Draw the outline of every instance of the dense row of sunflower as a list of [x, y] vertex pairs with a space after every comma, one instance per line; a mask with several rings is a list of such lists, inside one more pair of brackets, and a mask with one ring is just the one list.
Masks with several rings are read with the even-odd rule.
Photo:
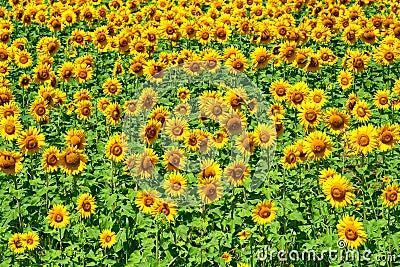
[[[57, 2], [40, 0], [10, 0], [0, 6], [0, 167], [4, 201], [1, 210], [3, 239], [9, 246], [0, 248], [5, 264], [28, 265], [54, 261], [69, 264], [138, 264], [145, 261], [151, 266], [175, 263], [190, 266], [224, 264], [242, 266], [256, 266], [256, 251], [266, 245], [273, 249], [300, 249], [302, 243], [314, 243], [322, 237], [332, 246], [339, 237], [351, 248], [367, 248], [395, 254], [399, 228], [395, 225], [399, 195], [397, 161], [400, 129], [397, 123], [400, 100], [399, 58], [400, 54], [400, 5], [394, 1], [339, 1], [181, 0], [177, 1], [63, 0]], [[243, 88], [223, 85], [198, 87], [190, 86], [178, 88], [167, 96], [158, 95], [157, 87], [139, 91], [144, 81], [161, 82], [166, 69], [180, 65], [188, 75], [196, 76], [228, 66], [234, 72], [244, 72], [263, 91], [266, 103], [259, 103], [250, 97]], [[193, 179], [183, 172], [188, 158], [213, 148], [226, 153], [230, 143], [245, 157], [258, 157], [260, 149], [276, 147], [274, 163], [264, 185], [253, 193], [244, 187], [256, 173], [254, 161], [237, 160], [230, 163], [221, 158], [209, 158], [201, 162], [199, 171]], [[137, 116], [144, 109], [149, 116], [137, 132], [146, 149], [131, 154], [123, 128], [124, 116]], [[172, 200], [183, 195], [193, 185], [203, 204], [200, 214], [196, 208], [180, 207]], [[151, 177], [156, 170], [164, 174], [165, 180], [161, 185], [163, 196], [155, 188], [140, 190], [137, 181]], [[248, 121], [260, 104], [269, 105], [270, 123], [254, 125]], [[185, 116], [191, 112], [189, 102], [195, 98], [202, 114], [193, 124]], [[166, 137], [180, 144], [165, 151], [159, 147]], [[203, 129], [211, 121], [220, 123], [213, 131]], [[224, 182], [235, 188], [224, 197]]]

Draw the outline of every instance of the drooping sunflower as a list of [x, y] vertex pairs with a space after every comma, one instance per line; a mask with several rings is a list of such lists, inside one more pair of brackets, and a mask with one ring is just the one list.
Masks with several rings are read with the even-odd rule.
[[77, 205], [76, 209], [77, 209], [80, 216], [81, 217], [85, 219], [90, 217], [94, 213], [97, 206], [95, 203], [95, 199], [91, 194], [87, 193], [84, 193], [80, 195], [77, 201]]
[[151, 177], [151, 176], [155, 170], [156, 165], [159, 159], [158, 155], [156, 153], [153, 149], [149, 148], [147, 148], [139, 155], [138, 160], [139, 163], [137, 167], [137, 175], [138, 175], [143, 178], [147, 178]]
[[127, 150], [128, 148], [126, 143], [123, 139], [123, 135], [119, 134], [115, 134], [109, 138], [105, 147], [105, 151], [106, 157], [112, 161], [117, 162], [123, 161]]
[[81, 129], [82, 130], [74, 129], [70, 129], [65, 137], [65, 142], [66, 140], [67, 145], [76, 147], [80, 150], [84, 150], [87, 144], [86, 141], [86, 136], [85, 131]]
[[311, 102], [305, 103], [307, 102], [303, 103], [299, 110], [298, 117], [300, 121], [300, 124], [308, 131], [309, 128], [315, 128], [319, 125], [321, 121], [322, 113], [321, 109], [315, 104]]
[[354, 93], [350, 93], [350, 96], [349, 94], [348, 99], [346, 103], [346, 109], [348, 113], [351, 113], [354, 108], [356, 104], [359, 100], [358, 96]]
[[198, 184], [198, 189], [197, 191], [202, 201], [206, 204], [208, 204], [214, 202], [218, 200], [222, 197], [223, 187], [221, 182], [220, 179], [211, 178], [207, 178], [207, 179], [200, 180]]
[[355, 105], [352, 111], [352, 115], [361, 123], [369, 121], [372, 116], [372, 113], [367, 102], [363, 100], [359, 100]]
[[325, 132], [315, 131], [311, 133], [310, 133], [305, 140], [304, 148], [304, 152], [305, 152], [308, 159], [314, 160], [318, 160], [327, 158], [331, 154], [333, 147], [333, 145], [330, 138]]
[[348, 115], [344, 112], [339, 111], [337, 108], [331, 108], [326, 111], [326, 112], [324, 116], [324, 121], [332, 133], [337, 135], [347, 130], [350, 126], [350, 119]]
[[338, 233], [339, 237], [346, 242], [348, 248], [357, 248], [363, 244], [366, 240], [368, 236], [367, 235], [364, 231], [363, 225], [362, 222], [358, 221], [358, 218], [355, 218], [355, 216], [349, 216], [345, 215], [339, 222], [337, 225]]
[[149, 118], [159, 122], [161, 125], [163, 127], [168, 119], [170, 112], [163, 106], [156, 106], [149, 115]]
[[296, 167], [299, 162], [301, 161], [300, 157], [300, 153], [295, 145], [288, 145], [290, 146], [286, 146], [283, 151], [283, 155], [281, 159], [281, 163], [282, 162], [285, 169], [290, 169]]
[[395, 144], [400, 140], [400, 130], [398, 125], [396, 124], [392, 125], [388, 124], [380, 126], [377, 131], [378, 147], [381, 151], [387, 151], [394, 148]]
[[156, 201], [159, 197], [159, 193], [157, 191], [153, 190], [147, 191], [148, 190], [145, 190], [138, 192], [135, 199], [135, 203], [136, 205], [143, 213], [150, 214], [152, 210], [152, 206]]
[[247, 163], [243, 160], [236, 160], [228, 165], [224, 170], [224, 176], [229, 182], [235, 186], [239, 186], [243, 184], [246, 181], [250, 174], [250, 168]]
[[186, 164], [186, 158], [183, 150], [182, 150], [177, 147], [173, 147], [173, 148], [167, 150], [164, 155], [163, 157], [164, 159], [163, 164], [168, 172], [171, 171], [176, 171], [180, 170], [184, 168]]
[[83, 151], [75, 147], [67, 147], [64, 151], [60, 153], [59, 158], [62, 165], [63, 166], [63, 170], [66, 174], [73, 175], [83, 172], [86, 166], [87, 159], [86, 155], [82, 154]]
[[4, 150], [0, 150], [0, 171], [4, 172], [5, 174], [9, 174], [14, 175], [19, 174], [21, 171], [23, 166], [22, 162], [23, 158], [21, 154], [17, 152], [13, 151]]
[[23, 234], [19, 233], [14, 233], [12, 237], [9, 238], [8, 243], [10, 249], [14, 252], [18, 254], [21, 254], [25, 252], [26, 248], [23, 244]]
[[347, 179], [338, 174], [337, 174], [332, 177], [327, 179], [323, 184], [323, 192], [326, 196], [326, 198], [334, 208], [344, 207], [350, 203], [355, 196], [353, 187]]
[[63, 228], [67, 226], [70, 222], [69, 213], [64, 205], [58, 204], [54, 204], [56, 205], [53, 205], [52, 209], [49, 210], [47, 218], [49, 222], [50, 226], [51, 226], [55, 228]]
[[208, 179], [220, 179], [222, 176], [222, 170], [220, 167], [219, 163], [212, 159], [205, 159], [207, 160], [203, 160], [200, 165], [200, 169], [203, 170], [199, 173], [198, 173], [200, 184], [201, 182], [202, 181]]
[[362, 153], [365, 155], [373, 151], [373, 149], [377, 147], [378, 143], [377, 137], [378, 139], [376, 128], [372, 125], [365, 125], [349, 132], [350, 143], [352, 148], [353, 148], [353, 154], [358, 154]]
[[106, 109], [106, 123], [109, 124], [113, 125], [117, 125], [122, 122], [122, 120], [123, 110], [119, 103], [115, 102], [114, 103], [110, 103]]
[[169, 174], [167, 180], [165, 180], [163, 185], [168, 194], [174, 197], [180, 196], [181, 195], [186, 191], [187, 187], [187, 180], [181, 173], [174, 171]]
[[100, 244], [102, 248], [110, 248], [117, 242], [117, 238], [116, 233], [108, 229], [106, 229], [102, 231], [99, 236]]
[[399, 203], [400, 199], [400, 190], [398, 184], [388, 184], [383, 192], [381, 196], [382, 202], [383, 200], [383, 205], [389, 208], [391, 208], [395, 206]]
[[40, 241], [39, 237], [36, 233], [32, 232], [28, 232], [28, 233], [22, 235], [22, 243], [23, 247], [25, 247], [29, 250], [33, 250], [39, 245], [39, 241]]
[[167, 201], [159, 199], [157, 199], [151, 208], [151, 213], [154, 217], [158, 217], [160, 215], [164, 217], [165, 216], [169, 222], [174, 221], [178, 213], [178, 209], [176, 204], [174, 202], [167, 200]]
[[264, 200], [256, 205], [256, 206], [252, 211], [252, 218], [254, 222], [260, 225], [265, 225], [263, 224], [269, 223], [275, 220], [276, 218], [276, 214], [278, 209], [276, 208], [274, 203], [270, 200]]
[[319, 184], [322, 185], [330, 178], [332, 178], [336, 175], [338, 175], [338, 174], [335, 170], [331, 168], [326, 168], [328, 169], [323, 169], [320, 171], [319, 180]]
[[41, 131], [35, 128], [27, 128], [29, 129], [21, 133], [21, 135], [18, 139], [18, 145], [24, 155], [30, 155], [34, 154], [38, 152], [42, 149], [45, 144], [45, 135], [39, 132]]
[[42, 156], [42, 167], [45, 171], [50, 173], [55, 171], [58, 169], [59, 163], [59, 156], [60, 152], [59, 149], [53, 146], [51, 146], [45, 150]]
[[0, 133], [2, 137], [3, 138], [7, 140], [13, 140], [17, 139], [22, 130], [22, 125], [19, 121], [18, 118], [16, 118], [12, 116], [8, 116], [7, 118], [0, 119]]

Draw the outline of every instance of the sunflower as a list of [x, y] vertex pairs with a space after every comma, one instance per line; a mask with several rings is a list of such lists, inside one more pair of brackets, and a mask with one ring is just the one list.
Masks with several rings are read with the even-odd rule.
[[97, 207], [95, 203], [95, 199], [91, 194], [85, 193], [79, 196], [76, 209], [78, 210], [80, 217], [85, 218], [83, 219], [89, 218], [93, 213], [94, 215], [95, 210]]
[[285, 62], [289, 63], [293, 62], [296, 58], [296, 42], [286, 41], [285, 42], [281, 44], [279, 50], [279, 54], [278, 56]]
[[167, 180], [165, 180], [163, 185], [168, 194], [174, 197], [180, 196], [181, 195], [186, 191], [187, 187], [187, 180], [181, 173], [174, 171], [169, 174], [169, 175]]
[[49, 113], [50, 111], [45, 99], [41, 97], [37, 97], [35, 101], [31, 104], [30, 111], [31, 116], [38, 122], [47, 122], [49, 119]]
[[117, 125], [122, 122], [122, 117], [123, 111], [121, 106], [116, 102], [115, 103], [111, 103], [109, 104], [106, 110], [106, 123], [109, 124], [113, 125]]
[[265, 47], [256, 47], [250, 56], [252, 60], [252, 65], [254, 70], [256, 70], [266, 68], [271, 59], [271, 53], [268, 51], [267, 51]]
[[144, 67], [143, 72], [147, 79], [151, 81], [152, 82], [160, 82], [162, 79], [166, 72], [165, 73], [166, 64], [162, 62], [158, 61], [157, 63], [155, 60], [148, 60]]
[[322, 113], [321, 109], [316, 104], [308, 102], [309, 103], [303, 103], [299, 110], [298, 117], [300, 121], [300, 124], [308, 131], [309, 128], [315, 128], [319, 125], [321, 121]]
[[365, 51], [354, 50], [354, 51], [349, 50], [347, 55], [348, 59], [349, 60], [343, 60], [343, 65], [344, 63], [346, 67], [352, 71], [357, 73], [361, 72], [366, 68], [367, 68], [369, 60], [370, 60], [370, 56], [368, 56], [369, 53]]
[[53, 205], [52, 209], [49, 210], [47, 218], [49, 222], [50, 226], [54, 227], [55, 228], [63, 228], [67, 226], [70, 222], [69, 213], [64, 205], [58, 204], [54, 205]]
[[241, 135], [236, 138], [236, 143], [235, 141], [236, 147], [240, 152], [242, 155], [247, 156], [251, 156], [254, 152], [255, 148], [257, 147], [257, 143], [255, 140], [256, 138], [253, 133], [251, 133], [243, 132]]
[[226, 263], [228, 263], [232, 261], [232, 257], [228, 252], [224, 252], [221, 257], [224, 261]]
[[241, 113], [237, 113], [233, 111], [229, 112], [228, 112], [223, 115], [220, 122], [221, 122], [224, 129], [230, 135], [237, 135], [242, 133], [247, 124], [245, 115]]
[[205, 159], [207, 160], [202, 160], [200, 164], [200, 167], [202, 171], [199, 174], [198, 172], [199, 179], [199, 183], [207, 179], [212, 179], [216, 180], [221, 178], [222, 176], [222, 171], [219, 164], [215, 161], [212, 159]]
[[382, 151], [387, 151], [394, 148], [395, 144], [400, 140], [399, 126], [397, 124], [393, 125], [387, 124], [382, 126], [377, 130], [378, 148]]
[[14, 233], [14, 235], [13, 236], [9, 238], [8, 243], [10, 249], [14, 252], [18, 254], [21, 254], [25, 252], [26, 248], [23, 244], [23, 234], [19, 233]]
[[222, 149], [229, 141], [229, 137], [227, 133], [226, 132], [222, 130], [218, 130], [215, 134], [213, 138], [213, 143], [217, 149]]
[[248, 96], [245, 90], [245, 89], [238, 87], [239, 88], [228, 89], [225, 95], [224, 99], [227, 105], [228, 104], [232, 109], [236, 110], [236, 111], [241, 109], [242, 105], [244, 105], [246, 100], [248, 100]]
[[17, 139], [19, 135], [22, 130], [22, 125], [19, 121], [18, 118], [11, 116], [6, 117], [8, 118], [4, 118], [0, 120], [0, 133], [3, 138], [10, 141], [13, 140]]
[[282, 118], [285, 114], [285, 109], [282, 104], [278, 103], [273, 103], [275, 104], [270, 105], [268, 113], [269, 116], [274, 117], [282, 116]]
[[277, 209], [272, 201], [268, 200], [264, 200], [256, 205], [256, 206], [252, 211], [252, 218], [254, 222], [260, 225], [263, 225], [267, 223], [270, 223], [276, 219], [276, 214], [278, 209]]
[[179, 133], [184, 130], [180, 127], [179, 128], [175, 127], [173, 130], [176, 132], [171, 134], [175, 136], [177, 135], [175, 134], [177, 133], [180, 134], [181, 135], [178, 136], [182, 136], [183, 141], [184, 139], [185, 147], [189, 150], [194, 151], [198, 151], [200, 148], [200, 144], [201, 140], [200, 131], [202, 131], [198, 129], [192, 130], [188, 130], [184, 131], [183, 135], [181, 134]]
[[350, 119], [348, 115], [344, 112], [339, 111], [337, 108], [329, 108], [325, 113], [324, 117], [324, 121], [328, 127], [331, 132], [336, 135], [341, 133], [347, 130], [350, 126]]
[[220, 68], [221, 64], [221, 58], [222, 58], [218, 51], [215, 50], [210, 48], [207, 48], [200, 53], [200, 57], [203, 62], [202, 63], [202, 67], [209, 72], [214, 73]]
[[51, 65], [46, 63], [44, 64], [38, 64], [34, 69], [34, 80], [37, 84], [41, 84], [45, 82], [50, 80], [54, 75], [54, 73], [51, 69]]
[[378, 40], [379, 36], [379, 29], [376, 29], [374, 25], [370, 22], [368, 22], [367, 25], [360, 30], [360, 37], [361, 41], [362, 41], [368, 45], [372, 45], [373, 44]]
[[93, 98], [90, 92], [86, 89], [82, 89], [77, 91], [76, 91], [74, 95], [74, 102], [78, 104], [79, 102], [84, 101], [92, 101]]
[[225, 64], [230, 67], [229, 70], [230, 71], [231, 71], [235, 74], [239, 72], [243, 72], [247, 70], [248, 66], [247, 59], [241, 52], [238, 53], [229, 57], [225, 62]]
[[108, 229], [106, 229], [102, 231], [99, 236], [100, 244], [102, 248], [110, 248], [117, 242], [117, 238], [116, 233]]
[[372, 125], [365, 125], [367, 126], [362, 126], [350, 132], [349, 135], [350, 140], [352, 149], [354, 154], [358, 154], [362, 153], [365, 155], [370, 152], [372, 152], [374, 148], [378, 147], [378, 142], [377, 137], [378, 139], [376, 128]]
[[343, 90], [347, 90], [351, 88], [353, 79], [352, 74], [350, 72], [343, 70], [341, 70], [338, 76], [338, 80], [339, 84]]
[[45, 150], [42, 156], [42, 168], [47, 172], [51, 173], [57, 170], [59, 165], [59, 156], [60, 152], [59, 149], [53, 146], [51, 146]]
[[312, 52], [309, 56], [309, 60], [305, 67], [304, 68], [305, 71], [310, 72], [316, 72], [320, 69], [322, 62], [322, 61], [318, 56], [317, 54], [313, 53]]
[[297, 163], [301, 161], [300, 157], [300, 153], [295, 145], [288, 145], [290, 146], [286, 146], [283, 151], [283, 158], [282, 156], [281, 161], [283, 164], [285, 169], [289, 169], [293, 168], [297, 166]]
[[372, 113], [369, 107], [368, 103], [362, 100], [359, 100], [355, 105], [353, 110], [352, 111], [352, 115], [361, 123], [369, 121], [372, 116]]
[[346, 108], [347, 112], [351, 113], [354, 108], [356, 104], [359, 100], [358, 96], [354, 93], [351, 93], [348, 97], [348, 99], [346, 103]]
[[27, 89], [30, 85], [32, 81], [31, 77], [29, 75], [25, 74], [21, 75], [21, 76], [19, 80], [19, 83], [18, 83], [20, 87], [24, 88], [22, 89]]
[[366, 240], [368, 236], [367, 235], [364, 231], [363, 224], [357, 220], [359, 219], [354, 217], [356, 216], [349, 216], [345, 215], [339, 222], [337, 225], [338, 233], [339, 237], [346, 242], [348, 248], [357, 248], [363, 244]]
[[222, 197], [223, 189], [221, 182], [219, 179], [211, 178], [207, 178], [209, 179], [204, 179], [199, 181], [198, 186], [198, 191], [197, 191], [202, 201], [206, 204], [217, 201], [218, 200]]
[[145, 148], [144, 152], [138, 157], [139, 164], [138, 165], [137, 170], [137, 174], [144, 178], [148, 178], [152, 175], [155, 170], [155, 167], [159, 159], [158, 156], [154, 150], [150, 148]]
[[213, 38], [212, 32], [212, 28], [208, 26], [204, 25], [203, 25], [199, 27], [199, 28], [196, 32], [196, 38], [200, 44], [204, 45], [210, 43]]
[[83, 100], [83, 101], [78, 102], [76, 110], [77, 116], [80, 120], [88, 120], [92, 115], [93, 108], [92, 105], [91, 101], [87, 100]]
[[323, 192], [326, 196], [326, 198], [334, 208], [344, 207], [350, 203], [355, 196], [354, 192], [353, 194], [354, 189], [348, 180], [340, 175], [336, 174], [332, 177], [327, 179], [323, 184]]
[[248, 178], [250, 175], [250, 168], [246, 162], [242, 160], [236, 160], [236, 161], [229, 164], [224, 170], [224, 176], [229, 182], [235, 186], [239, 186], [243, 184]]
[[64, 151], [60, 153], [59, 158], [61, 163], [63, 167], [63, 171], [67, 174], [72, 175], [78, 174], [84, 171], [85, 167], [86, 167], [87, 157], [86, 155], [82, 154], [83, 151], [75, 147], [67, 147]]
[[14, 54], [14, 58], [15, 62], [18, 67], [23, 69], [27, 68], [31, 66], [33, 62], [32, 57], [30, 53], [24, 50], [25, 51], [20, 51]]
[[93, 70], [89, 65], [85, 63], [80, 63], [82, 64], [77, 64], [74, 69], [74, 74], [75, 78], [79, 83], [83, 83], [87, 81], [92, 79], [93, 71]]
[[161, 106], [157, 106], [157, 107], [153, 109], [151, 113], [149, 114], [149, 118], [159, 122], [161, 125], [163, 127], [168, 119], [170, 113], [169, 112], [165, 107]]
[[238, 236], [240, 240], [244, 240], [249, 238], [251, 236], [251, 232], [247, 230], [242, 230], [244, 231], [240, 231], [237, 235]]
[[342, 39], [347, 45], [351, 45], [357, 42], [361, 33], [361, 27], [355, 23], [351, 23], [348, 27], [346, 27], [342, 33]]
[[395, 206], [399, 203], [400, 197], [400, 192], [398, 184], [388, 184], [383, 192], [381, 196], [381, 198], [383, 201], [383, 205], [389, 208], [391, 208]]
[[269, 91], [272, 95], [276, 101], [281, 102], [285, 100], [289, 87], [290, 89], [290, 84], [286, 81], [282, 79], [278, 80], [275, 80], [275, 81], [271, 83]]
[[305, 152], [308, 159], [317, 160], [323, 159], [327, 158], [331, 154], [333, 146], [330, 137], [324, 132], [317, 131], [310, 133], [305, 140], [304, 148], [304, 152]]
[[400, 54], [397, 49], [396, 50], [393, 46], [382, 44], [379, 47], [374, 50], [374, 52], [373, 56], [376, 62], [381, 65], [388, 65], [392, 64], [398, 60], [400, 55]]
[[32, 232], [28, 232], [28, 233], [22, 235], [22, 238], [21, 243], [22, 241], [22, 246], [28, 249], [29, 250], [33, 250], [39, 245], [39, 241], [40, 241], [39, 237], [36, 233]]
[[338, 174], [335, 170], [331, 168], [326, 168], [328, 169], [322, 169], [320, 172], [319, 179], [319, 183], [320, 185], [324, 185], [324, 184], [328, 179], [332, 178], [336, 175], [338, 175]]
[[[138, 100], [133, 100], [133, 99], [125, 102], [124, 106], [125, 114], [127, 114], [129, 116], [135, 116], [139, 113], [140, 109], [140, 106]], [[107, 99], [104, 98], [103, 100], [103, 104], [106, 105], [101, 109], [100, 110], [104, 112], [106, 112], [105, 111], [107, 107], [111, 102]]]
[[3, 105], [14, 101], [15, 99], [12, 93], [9, 88], [0, 86], [0, 108]]
[[379, 90], [375, 93], [374, 98], [374, 103], [378, 109], [384, 109], [382, 110], [389, 109], [391, 105], [390, 98], [390, 91], [388, 90]]
[[18, 139], [18, 145], [21, 150], [23, 154], [27, 155], [29, 154], [30, 155], [34, 154], [38, 152], [42, 149], [45, 144], [45, 138], [44, 134], [41, 134], [39, 130], [35, 128], [27, 128], [29, 129], [21, 133], [21, 135]]
[[162, 127], [162, 123], [154, 119], [150, 119], [142, 128], [140, 131], [140, 137], [144, 140], [147, 145], [152, 145], [157, 140]]
[[186, 102], [190, 97], [190, 91], [186, 88], [182, 87], [177, 90], [177, 96], [182, 102]]
[[103, 84], [102, 86], [104, 94], [107, 96], [116, 96], [120, 94], [122, 90], [122, 86], [118, 79], [114, 78], [108, 78]]
[[165, 215], [165, 216], [169, 222], [174, 221], [178, 213], [177, 205], [171, 201], [166, 201], [159, 199], [157, 199], [151, 208], [151, 214], [155, 217], [156, 217], [160, 215]]
[[112, 161], [117, 162], [123, 161], [127, 150], [128, 148], [126, 143], [123, 139], [123, 135], [119, 134], [115, 134], [109, 138], [105, 147], [105, 151], [106, 157]]
[[301, 106], [305, 101], [309, 94], [309, 89], [308, 85], [304, 82], [298, 82], [293, 85], [294, 86], [289, 87], [289, 88], [286, 95], [286, 100], [292, 108], [293, 107], [301, 107]]
[[70, 129], [67, 134], [65, 138], [66, 142], [67, 145], [76, 147], [80, 150], [84, 150], [87, 144], [86, 141], [86, 135], [84, 130]]
[[172, 117], [174, 118], [169, 119], [166, 124], [165, 131], [169, 138], [176, 141], [185, 139], [186, 136], [189, 130], [189, 125], [187, 121], [185, 119], [177, 117]]
[[164, 155], [163, 157], [164, 159], [163, 164], [168, 172], [173, 170], [177, 171], [184, 168], [186, 164], [186, 158], [183, 150], [182, 150], [177, 147], [173, 147], [173, 148], [167, 150]]
[[158, 96], [157, 92], [152, 88], [147, 88], [143, 90], [139, 98], [139, 102], [141, 107], [146, 111], [148, 111], [152, 109], [156, 104], [159, 97]]
[[154, 204], [159, 197], [159, 195], [157, 191], [153, 190], [149, 191], [144, 190], [139, 192], [138, 192], [135, 199], [135, 203], [136, 205], [139, 209], [141, 211], [144, 213], [149, 214], [151, 213], [153, 204]]
[[275, 129], [273, 125], [263, 124], [258, 124], [256, 128], [253, 133], [255, 143], [257, 146], [261, 146], [262, 148], [267, 149], [274, 145], [276, 140], [276, 133]]

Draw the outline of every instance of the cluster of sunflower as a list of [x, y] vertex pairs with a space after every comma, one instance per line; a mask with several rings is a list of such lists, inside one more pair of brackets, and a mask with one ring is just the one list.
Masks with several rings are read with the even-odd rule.
[[[127, 155], [126, 164], [131, 175], [142, 181], [150, 180], [164, 172], [166, 179], [161, 181], [160, 188], [167, 196], [168, 200], [162, 200], [161, 193], [154, 190], [145, 190], [137, 194], [136, 203], [141, 211], [155, 215], [163, 212], [169, 220], [173, 220], [177, 213], [176, 203], [170, 199], [185, 197], [191, 185], [196, 187], [198, 195], [203, 203], [210, 203], [220, 199], [224, 190], [224, 183], [235, 186], [241, 186], [250, 178], [251, 168], [247, 162], [248, 158], [254, 154], [257, 149], [267, 149], [272, 147], [275, 143], [276, 136], [273, 124], [258, 123], [251, 132], [246, 127], [250, 123], [252, 114], [256, 112], [258, 104], [256, 99], [250, 99], [245, 89], [240, 87], [232, 88], [222, 84], [218, 90], [204, 90], [199, 93], [198, 101], [193, 105], [187, 104], [191, 101], [190, 89], [183, 87], [176, 89], [176, 95], [180, 102], [173, 106], [173, 111], [162, 105], [157, 105], [158, 93], [152, 88], [147, 88], [142, 91], [139, 98], [130, 102], [135, 105], [135, 110], [131, 110], [133, 118], [147, 116], [136, 136], [132, 137], [129, 141], [140, 140], [144, 147], [142, 154], [135, 150], [133, 154]], [[231, 145], [242, 155], [223, 168], [222, 163], [210, 157], [201, 157], [214, 148], [219, 150], [228, 149]], [[191, 181], [185, 173], [187, 161], [198, 153], [200, 160], [200, 170], [197, 181]], [[189, 119], [192, 109], [198, 110], [199, 115], [195, 123]], [[159, 144], [170, 144], [159, 156], [157, 148]], [[203, 128], [214, 128], [214, 134]], [[260, 212], [262, 218], [267, 218], [266, 213]], [[163, 158], [160, 167], [156, 164]], [[112, 142], [108, 146], [112, 151]], [[123, 151], [127, 151], [126, 144]]]

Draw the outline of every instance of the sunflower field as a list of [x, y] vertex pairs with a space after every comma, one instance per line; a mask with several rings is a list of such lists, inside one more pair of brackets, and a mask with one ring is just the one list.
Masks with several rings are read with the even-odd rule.
[[0, 240], [0, 266], [232, 266], [236, 267], [273, 266], [400, 266], [399, 188], [400, 94], [400, 3], [389, 0], [15, 0], [0, 0]]

